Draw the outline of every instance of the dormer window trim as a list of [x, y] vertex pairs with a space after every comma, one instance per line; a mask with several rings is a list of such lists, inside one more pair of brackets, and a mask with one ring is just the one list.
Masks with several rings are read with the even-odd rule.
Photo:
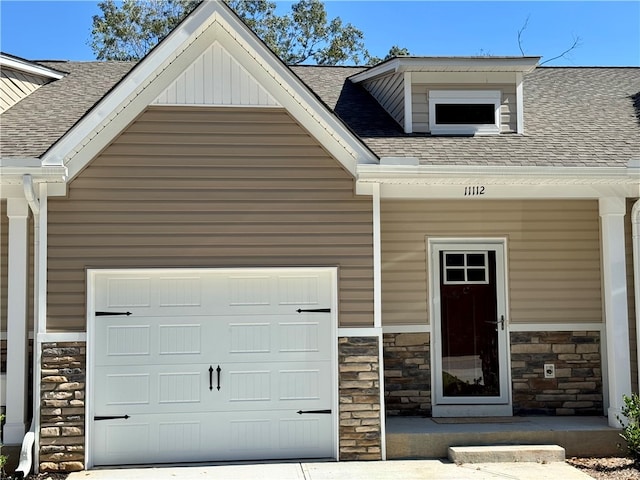
[[[488, 135], [499, 134], [501, 130], [501, 116], [500, 112], [502, 99], [501, 90], [429, 90], [429, 130], [432, 135]], [[445, 111], [436, 107], [447, 105], [492, 105], [493, 123], [460, 123], [449, 120], [438, 123], [438, 110]]]

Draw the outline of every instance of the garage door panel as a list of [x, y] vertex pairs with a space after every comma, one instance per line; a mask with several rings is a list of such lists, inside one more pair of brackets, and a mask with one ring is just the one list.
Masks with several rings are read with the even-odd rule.
[[204, 356], [211, 356], [209, 351], [213, 346], [206, 346], [207, 336], [212, 334], [206, 332], [212, 328], [206, 324], [212, 322], [212, 317], [174, 317], [169, 320], [162, 317], [138, 317], [133, 316], [125, 318], [101, 317], [97, 320], [96, 337], [103, 340], [96, 343], [96, 365], [128, 365], [153, 364], [197, 363], [203, 361]]
[[209, 365], [190, 365], [188, 370], [181, 365], [154, 366], [153, 368], [142, 366], [123, 366], [100, 367], [95, 369], [96, 378], [102, 379], [94, 387], [96, 401], [95, 416], [114, 415], [130, 415], [157, 413], [173, 413], [183, 411], [187, 408], [196, 408], [202, 411], [213, 410], [215, 398], [209, 382]]
[[295, 412], [301, 409], [326, 409], [331, 407], [331, 398], [330, 391], [326, 387], [331, 384], [330, 365], [322, 362], [300, 362], [294, 363], [281, 362], [268, 364], [233, 364], [229, 367], [222, 365], [220, 394], [222, 398], [221, 409], [230, 411], [241, 410], [288, 410]]
[[92, 425], [94, 465], [104, 465], [174, 462], [334, 457], [335, 413], [331, 411], [334, 400], [334, 317], [328, 309], [332, 306], [332, 274], [328, 271], [259, 269], [254, 271], [178, 270], [100, 273], [95, 276], [95, 302], [97, 311], [132, 315], [96, 315], [93, 333], [95, 343], [93, 362], [93, 412], [95, 420]]

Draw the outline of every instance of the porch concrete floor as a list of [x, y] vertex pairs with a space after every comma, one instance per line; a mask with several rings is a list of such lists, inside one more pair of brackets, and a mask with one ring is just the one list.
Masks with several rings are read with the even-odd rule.
[[438, 419], [446, 422], [452, 420], [421, 417], [386, 417], [386, 450], [388, 459], [409, 459], [442, 458], [447, 457], [448, 446], [515, 445], [558, 445], [564, 447], [567, 457], [580, 456], [621, 456], [625, 453], [620, 447], [624, 440], [618, 435], [622, 430], [609, 427], [606, 417], [583, 416], [517, 416], [492, 419], [458, 419], [458, 423], [437, 423]]

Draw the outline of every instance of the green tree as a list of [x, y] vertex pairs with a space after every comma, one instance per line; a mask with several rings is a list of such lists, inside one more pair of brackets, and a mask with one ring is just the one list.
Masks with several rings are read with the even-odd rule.
[[[372, 63], [373, 59], [365, 49], [363, 33], [350, 23], [344, 24], [340, 18], [329, 19], [323, 3], [319, 0], [300, 0], [292, 4], [290, 13], [282, 15], [276, 14], [276, 2], [264, 0], [227, 0], [228, 4], [259, 37], [287, 64], [313, 63], [323, 65]], [[199, 4], [199, 0], [124, 0], [119, 7], [114, 0], [104, 0], [98, 4], [102, 14], [93, 16], [93, 26], [89, 43], [98, 60], [136, 60], [141, 58], [162, 39], [194, 8]], [[401, 51], [407, 50], [394, 47]]]
[[387, 60], [391, 58], [403, 56], [409, 56], [410, 54], [409, 49], [395, 45], [390, 48], [390, 50], [384, 58], [376, 57], [370, 57], [367, 59], [369, 65], [374, 65], [383, 61]]

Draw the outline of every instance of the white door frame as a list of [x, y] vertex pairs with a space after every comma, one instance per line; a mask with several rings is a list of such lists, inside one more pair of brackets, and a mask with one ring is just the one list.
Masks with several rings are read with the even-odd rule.
[[266, 267], [216, 268], [191, 268], [171, 267], [167, 268], [148, 268], [86, 269], [86, 303], [87, 307], [86, 316], [86, 360], [87, 364], [85, 410], [85, 469], [94, 468], [93, 449], [93, 418], [95, 414], [94, 403], [94, 395], [95, 387], [94, 378], [96, 342], [95, 333], [96, 276], [100, 274], [147, 273], [156, 273], [165, 271], [185, 273], [206, 271], [220, 273], [228, 272], [241, 273], [263, 271], [276, 272], [328, 272], [331, 277], [331, 331], [330, 336], [332, 340], [331, 351], [331, 375], [333, 387], [331, 393], [331, 408], [334, 413], [332, 425], [333, 433], [332, 437], [334, 458], [339, 461], [339, 420], [338, 355], [337, 351], [338, 339], [338, 310], [339, 306], [338, 285], [338, 267]]
[[[509, 318], [507, 278], [508, 269], [507, 262], [507, 238], [432, 238], [427, 237], [428, 286], [429, 292], [429, 315], [432, 333], [431, 337], [432, 413], [433, 417], [484, 416], [509, 416], [513, 414], [512, 405], [509, 336]], [[443, 398], [442, 392], [441, 364], [441, 345], [439, 341], [441, 333], [440, 266], [439, 252], [448, 250], [492, 250], [496, 252], [496, 277], [497, 311], [498, 318], [504, 314], [504, 334], [499, 336], [500, 379], [501, 393], [499, 397], [495, 397], [489, 402], [482, 398], [460, 398], [454, 403]]]

